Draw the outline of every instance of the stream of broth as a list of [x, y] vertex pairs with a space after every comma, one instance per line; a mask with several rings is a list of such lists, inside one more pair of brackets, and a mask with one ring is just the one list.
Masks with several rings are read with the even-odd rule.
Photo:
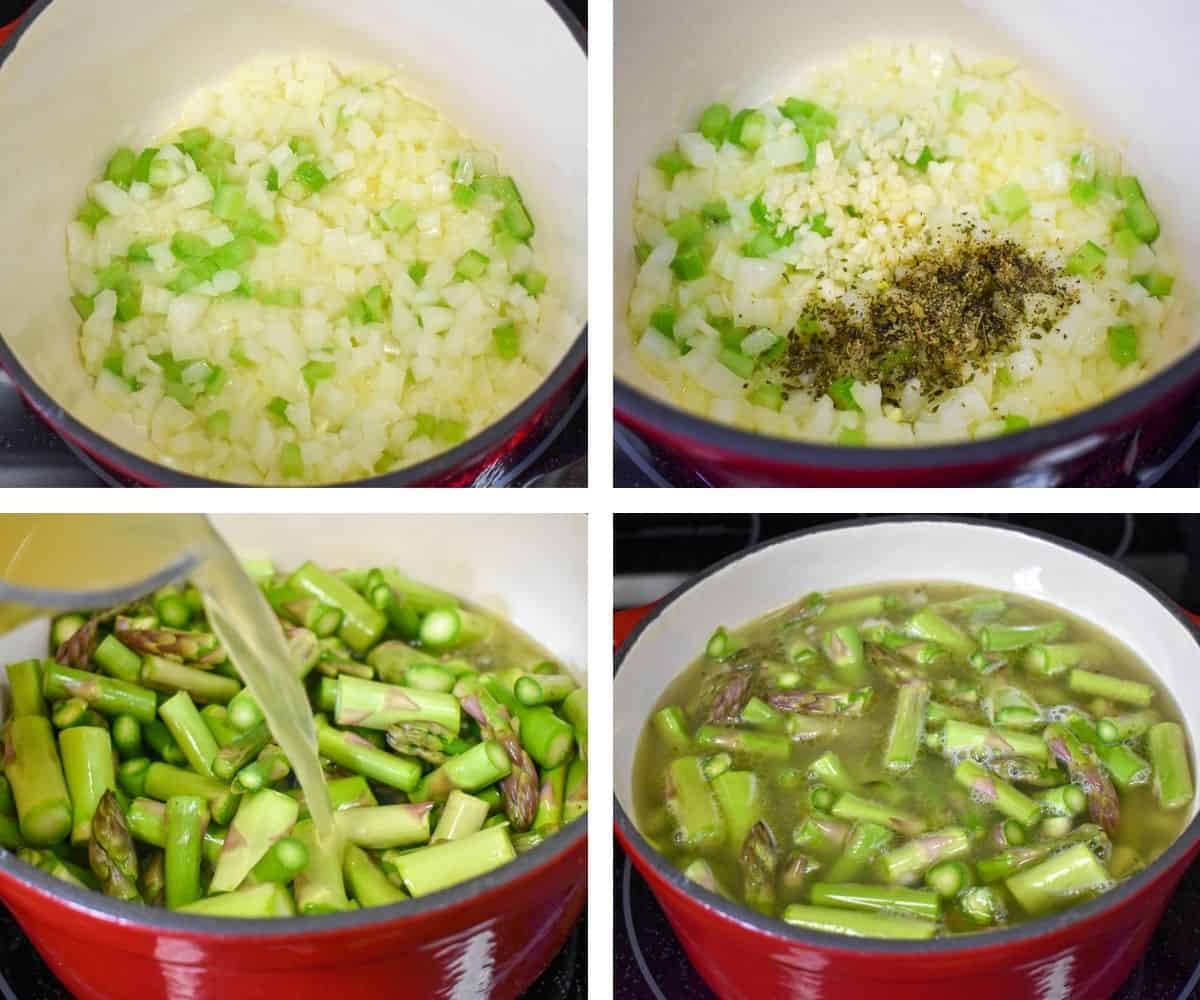
[[[316, 743], [315, 723], [303, 685], [292, 665], [278, 620], [255, 583], [246, 575], [233, 553], [203, 515], [4, 515], [0, 517], [0, 579], [15, 585], [68, 592], [112, 588], [138, 582], [189, 551], [200, 561], [190, 576], [203, 596], [210, 624], [232, 659], [245, 684], [260, 705], [274, 739], [282, 749], [304, 793], [319, 842], [335, 850], [338, 842]], [[38, 609], [13, 604], [0, 606], [0, 634], [33, 617]]]

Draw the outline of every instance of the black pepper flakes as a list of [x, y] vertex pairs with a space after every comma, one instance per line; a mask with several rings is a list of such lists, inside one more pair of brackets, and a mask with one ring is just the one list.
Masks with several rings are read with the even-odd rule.
[[[813, 302], [800, 329], [792, 330], [778, 366], [783, 384], [824, 394], [833, 382], [848, 375], [863, 383], [880, 383], [885, 402], [898, 403], [905, 384], [919, 378], [924, 395], [932, 400], [964, 384], [992, 358], [1015, 351], [1021, 334], [1031, 323], [1049, 331], [1078, 297], [1077, 285], [1058, 267], [1009, 239], [993, 237], [978, 238], [968, 222], [959, 241], [943, 247], [940, 241], [905, 260], [888, 283], [875, 292], [860, 310], [841, 302]], [[1027, 315], [1026, 295], [1042, 295], [1032, 315]]]

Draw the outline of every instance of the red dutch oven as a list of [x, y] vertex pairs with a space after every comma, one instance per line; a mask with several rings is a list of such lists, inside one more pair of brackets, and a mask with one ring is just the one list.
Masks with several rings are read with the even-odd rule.
[[[317, 917], [280, 920], [242, 920], [199, 917], [122, 903], [102, 894], [67, 885], [0, 848], [0, 895], [56, 976], [81, 1000], [318, 1000], [365, 997], [514, 998], [528, 988], [562, 948], [586, 901], [586, 815], [502, 869], [445, 891], [390, 906]], [[241, 557], [269, 557], [285, 568], [309, 558], [331, 565], [395, 564], [433, 584], [474, 598], [503, 614], [573, 669], [587, 664], [582, 622], [586, 611], [586, 531], [581, 519], [565, 516], [508, 517], [498, 533], [496, 518], [451, 515], [356, 517], [353, 533], [332, 516], [248, 516], [216, 517], [217, 526]], [[48, 627], [42, 621], [0, 638], [0, 663], [45, 654]], [[555, 563], [529, 564], [530, 547], [550, 545]]]
[[1200, 633], [1163, 593], [1110, 560], [1042, 533], [966, 519], [870, 519], [793, 534], [735, 555], [677, 589], [654, 608], [626, 612], [615, 620], [615, 638], [621, 642], [614, 685], [614, 823], [617, 839], [650, 886], [694, 966], [721, 998], [781, 997], [888, 998], [892, 1000], [1041, 1000], [1103, 1000], [1116, 990], [1140, 958], [1179, 879], [1200, 850], [1200, 824], [1194, 802], [1189, 826], [1160, 858], [1110, 892], [1068, 911], [1007, 929], [918, 943], [861, 940], [800, 930], [735, 904], [692, 883], [641, 836], [632, 817], [633, 755], [651, 706], [719, 623], [734, 625], [756, 618], [812, 590], [893, 580], [950, 580], [1029, 594], [1098, 622], [1142, 656], [1174, 695], [1187, 721], [1193, 762], [1200, 714]]
[[184, 472], [146, 456], [148, 441], [93, 401], [76, 346], [78, 322], [69, 306], [64, 232], [86, 188], [116, 144], [140, 145], [168, 125], [187, 96], [261, 54], [326, 53], [341, 64], [383, 63], [401, 66], [410, 93], [427, 99], [470, 134], [498, 152], [517, 177], [539, 225], [539, 247], [579, 329], [539, 387], [503, 418], [449, 451], [390, 473], [352, 482], [356, 486], [505, 486], [553, 439], [584, 400], [586, 373], [586, 40], [580, 24], [559, 0], [531, 0], [501, 5], [472, 0], [432, 4], [386, 0], [269, 0], [248, 5], [232, 0], [148, 5], [140, 0], [38, 0], [23, 20], [0, 31], [0, 155], [9, 175], [0, 193], [0, 228], [17, 252], [5, 255], [5, 278], [0, 294], [0, 363], [28, 403], [54, 430], [109, 471], [144, 486], [213, 486], [230, 484]]
[[[882, 5], [868, 0], [810, 0], [799, 7], [766, 0], [745, 0], [733, 7], [721, 0], [617, 0], [615, 33], [620, 69], [615, 78], [614, 198], [615, 417], [682, 468], [694, 470], [715, 486], [832, 486], [1059, 485], [1086, 471], [1096, 481], [1116, 480], [1141, 454], [1177, 445], [1195, 424], [1193, 403], [1200, 383], [1200, 349], [1192, 349], [1153, 377], [1100, 405], [1022, 432], [977, 442], [908, 448], [840, 447], [773, 437], [718, 423], [668, 403], [665, 388], [645, 372], [635, 357], [626, 319], [636, 268], [632, 224], [637, 176], [714, 100], [737, 106], [756, 105], [786, 90], [806, 66], [878, 37], [946, 42], [958, 48], [1015, 58], [1064, 104], [1129, 155], [1159, 206], [1165, 233], [1182, 264], [1200, 274], [1200, 213], [1194, 201], [1191, 165], [1200, 159], [1200, 140], [1178, 79], [1200, 87], [1200, 71], [1192, 54], [1200, 44], [1200, 24], [1193, 18], [1081, 18], [1070, 5], [957, 0], [920, 0]], [[1190, 303], [1180, 316], [1181, 329], [1200, 329]], [[1131, 66], [1131, 51], [1155, 51], [1155, 60]]]

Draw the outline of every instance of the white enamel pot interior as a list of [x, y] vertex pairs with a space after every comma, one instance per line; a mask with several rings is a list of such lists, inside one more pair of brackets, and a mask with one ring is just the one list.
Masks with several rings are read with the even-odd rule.
[[85, 190], [118, 145], [144, 146], [172, 125], [187, 98], [252, 59], [320, 54], [344, 68], [366, 65], [395, 65], [406, 92], [432, 105], [465, 134], [498, 153], [503, 167], [516, 178], [538, 226], [536, 246], [550, 276], [565, 292], [569, 328], [561, 332], [564, 356], [550, 378], [562, 385], [584, 357], [587, 308], [586, 116], [587, 56], [556, 4], [541, 0], [438, 0], [175, 0], [160, 4], [137, 0], [43, 0], [31, 10], [32, 22], [18, 31], [0, 68], [0, 157], [6, 176], [0, 188], [0, 336], [19, 364], [54, 405], [40, 405], [52, 422], [88, 442], [71, 421], [136, 455], [147, 454], [146, 436], [96, 403], [77, 353], [78, 321], [70, 304], [64, 230], [82, 202]]
[[[638, 173], [694, 124], [707, 104], [722, 100], [734, 108], [757, 105], [797, 87], [810, 67], [834, 60], [848, 49], [875, 39], [943, 43], [963, 52], [1015, 58], [1041, 91], [1127, 155], [1155, 201], [1168, 240], [1187, 274], [1200, 275], [1200, 204], [1194, 196], [1194, 164], [1200, 161], [1200, 137], [1190, 96], [1200, 90], [1200, 19], [1189, 0], [1146, 0], [1137, 7], [1112, 11], [1081, 0], [915, 0], [883, 4], [869, 0], [811, 0], [802, 4], [749, 0], [732, 5], [719, 0], [615, 0], [614, 193], [614, 370], [617, 382], [617, 406], [653, 422], [670, 420], [673, 431], [700, 436], [708, 421], [684, 422], [643, 400], [667, 402], [666, 389], [637, 363], [627, 323], [627, 311], [637, 267], [632, 222]], [[1153, 381], [1159, 392], [1200, 369], [1200, 351], [1194, 350]], [[813, 446], [802, 457], [810, 464], [841, 464], [837, 448]], [[1018, 436], [989, 443], [989, 452], [1021, 450]], [[719, 438], [726, 450], [753, 449], [751, 438]], [[1195, 301], [1176, 321], [1197, 327]], [[968, 455], [945, 449], [945, 464], [963, 462]], [[1122, 415], [1110, 408], [1107, 419]]]
[[[1107, 560], [1043, 534], [978, 522], [916, 519], [852, 522], [790, 536], [730, 558], [671, 594], [621, 648], [614, 685], [614, 791], [621, 810], [633, 819], [633, 768], [636, 749], [649, 714], [667, 686], [700, 652], [717, 625], [742, 626], [811, 592], [890, 582], [957, 582], [980, 588], [1018, 593], [1053, 604], [1100, 626], [1135, 652], [1155, 673], [1177, 702], [1187, 724], [1192, 761], [1200, 760], [1200, 640], [1168, 598]], [[1197, 802], [1193, 800], [1189, 824], [1177, 843], [1195, 844], [1200, 837]], [[780, 922], [763, 921], [781, 934], [796, 934]], [[1152, 877], [1155, 866], [1135, 879]]]

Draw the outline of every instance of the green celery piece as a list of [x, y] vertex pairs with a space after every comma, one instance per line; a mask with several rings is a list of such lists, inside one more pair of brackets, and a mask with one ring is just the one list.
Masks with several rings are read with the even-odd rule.
[[672, 150], [660, 155], [655, 161], [655, 165], [666, 177], [669, 182], [674, 180], [676, 176], [691, 169], [690, 163], [676, 150]]
[[212, 213], [217, 217], [225, 221], [235, 221], [243, 216], [247, 209], [245, 189], [239, 186], [226, 184], [221, 186], [217, 191], [211, 206]]
[[95, 306], [93, 298], [76, 293], [72, 295], [70, 300], [81, 320], [85, 321], [93, 314]]
[[744, 109], [735, 116], [731, 124], [728, 137], [730, 141], [752, 153], [760, 147], [765, 139], [768, 126], [766, 116], [756, 109]]
[[152, 259], [148, 251], [149, 241], [142, 240], [138, 240], [131, 243], [126, 252], [126, 257], [128, 261], [145, 262], [151, 262]]
[[221, 365], [213, 365], [209, 374], [205, 380], [202, 393], [212, 396], [218, 395], [227, 383], [229, 378], [228, 373]]
[[1027, 193], [1021, 185], [1016, 183], [1011, 183], [1001, 188], [993, 194], [989, 200], [989, 207], [994, 211], [1003, 215], [1011, 221], [1015, 221], [1028, 213], [1031, 207], [1031, 203]]
[[388, 311], [388, 297], [381, 285], [371, 287], [364, 295], [362, 299], [368, 322], [373, 323], [381, 323], [386, 320]]
[[462, 210], [466, 211], [472, 207], [476, 199], [477, 195], [475, 191], [471, 186], [455, 182], [452, 187], [452, 200], [455, 205]]
[[456, 445], [465, 439], [467, 428], [465, 422], [444, 418], [438, 420], [433, 439], [444, 445]]
[[228, 164], [233, 162], [235, 158], [235, 150], [232, 144], [220, 138], [214, 138], [207, 148], [206, 153], [207, 157], [212, 161], [216, 163]]
[[211, 255], [214, 249], [212, 245], [204, 238], [196, 234], [179, 232], [172, 237], [170, 247], [173, 253], [178, 259], [190, 261], [204, 259]]
[[811, 101], [794, 98], [788, 98], [779, 109], [781, 113], [799, 126], [803, 123], [810, 122], [826, 129], [835, 128], [838, 120], [835, 114]]
[[747, 398], [752, 404], [764, 407], [776, 412], [780, 411], [784, 402], [783, 392], [780, 386], [772, 383], [763, 383], [754, 389]]
[[298, 479], [304, 476], [304, 466], [299, 446], [296, 442], [287, 442], [280, 451], [280, 469], [283, 479]]
[[105, 357], [102, 363], [103, 368], [119, 378], [124, 379], [124, 352], [119, 349], [112, 349]]
[[367, 325], [369, 322], [369, 317], [366, 306], [361, 298], [355, 298], [349, 304], [347, 310], [347, 316], [352, 324], [359, 325]]
[[254, 257], [257, 249], [257, 244], [253, 238], [243, 235], [217, 248], [211, 255], [209, 259], [221, 270], [232, 270], [240, 267]]
[[744, 379], [749, 379], [752, 375], [756, 366], [755, 358], [746, 357], [735, 350], [724, 348], [718, 354], [718, 361], [737, 376]]
[[428, 271], [428, 263], [419, 260], [411, 264], [407, 270], [407, 274], [414, 283], [420, 287]]
[[856, 428], [841, 428], [837, 441], [838, 445], [857, 447], [866, 446], [866, 435], [864, 430]]
[[669, 338], [674, 339], [674, 328], [677, 317], [675, 309], [665, 305], [655, 309], [650, 318], [650, 326], [654, 328]]
[[159, 151], [157, 147], [146, 147], [139, 155], [135, 166], [133, 178], [135, 182], [149, 183], [151, 167]]
[[202, 127], [198, 127], [185, 130], [180, 134], [179, 145], [182, 151], [192, 156], [207, 148], [212, 141], [213, 137], [209, 129]]
[[673, 272], [680, 281], [691, 281], [702, 277], [705, 271], [705, 264], [699, 252], [693, 250], [682, 253], [678, 253], [672, 262], [671, 267]]
[[266, 405], [265, 410], [274, 423], [280, 426], [292, 426], [285, 410], [289, 404], [287, 400], [280, 397], [275, 397]]
[[304, 136], [294, 136], [289, 141], [289, 147], [294, 154], [299, 157], [311, 157], [316, 155], [317, 151], [315, 143], [310, 137]]
[[826, 223], [826, 217], [825, 213], [819, 213], [810, 217], [807, 221], [808, 226], [815, 232], [824, 237], [828, 237], [832, 235], [833, 231]]
[[704, 241], [705, 229], [704, 221], [698, 213], [693, 212], [682, 215], [667, 226], [667, 231], [670, 236], [677, 241], [679, 250], [687, 250], [699, 245]]
[[1074, 202], [1080, 205], [1085, 205], [1096, 201], [1099, 195], [1099, 191], [1096, 185], [1093, 181], [1076, 180], [1071, 185], [1070, 190], [1071, 196]]
[[266, 177], [266, 187], [269, 192], [279, 192], [279, 174], [276, 166], [271, 165], [268, 170]]
[[413, 435], [414, 438], [424, 436], [433, 438], [437, 428], [437, 418], [430, 414], [426, 413], [418, 413], [415, 418], [416, 425]]
[[725, 200], [714, 200], [705, 203], [702, 207], [701, 212], [704, 219], [711, 223], [718, 224], [730, 221], [731, 217], [731, 213]]
[[121, 147], [113, 155], [108, 162], [105, 172], [105, 178], [123, 189], [128, 190], [134, 179], [138, 161], [137, 155], [131, 148]]
[[1154, 271], [1133, 276], [1133, 281], [1145, 288], [1152, 297], [1163, 298], [1171, 294], [1175, 281], [1174, 277], [1163, 272]]
[[1143, 243], [1152, 244], [1158, 237], [1160, 233], [1160, 226], [1156, 216], [1145, 200], [1127, 202], [1124, 211], [1124, 219], [1129, 228]]
[[513, 360], [518, 356], [520, 349], [518, 333], [513, 322], [506, 322], [495, 327], [493, 331], [493, 338], [497, 353], [503, 360]]
[[1089, 276], [1093, 274], [1102, 266], [1107, 255], [1103, 249], [1093, 242], [1088, 241], [1069, 257], [1066, 264], [1066, 270], [1068, 274], [1079, 276]]
[[833, 382], [827, 391], [834, 404], [836, 409], [846, 411], [854, 411], [861, 412], [861, 407], [854, 398], [852, 391], [855, 379], [851, 376], [845, 376]]
[[388, 229], [402, 236], [416, 225], [417, 217], [416, 210], [403, 201], [397, 201], [380, 213], [380, 220]]
[[464, 280], [476, 280], [484, 275], [490, 262], [488, 257], [473, 249], [468, 251], [459, 258], [455, 265], [455, 274]]
[[638, 242], [635, 246], [635, 256], [639, 265], [644, 264], [653, 251], [653, 248], [648, 244], [644, 242]]
[[504, 227], [510, 235], [523, 242], [527, 241], [535, 234], [535, 229], [532, 219], [523, 204], [515, 203], [504, 206], [500, 218]]
[[222, 409], [216, 411], [209, 415], [205, 422], [206, 431], [210, 436], [222, 438], [228, 437], [231, 427], [231, 416], [230, 411]]
[[91, 199], [87, 199], [77, 214], [77, 220], [84, 223], [90, 229], [94, 231], [99, 222], [109, 215], [108, 211]]
[[1030, 428], [1030, 421], [1022, 415], [1016, 414], [1007, 414], [1004, 418], [1004, 434], [1013, 433]]
[[300, 183], [314, 193], [321, 191], [329, 182], [328, 178], [316, 163], [311, 161], [307, 161], [300, 164], [296, 169], [294, 176]]
[[544, 292], [547, 284], [547, 276], [543, 273], [535, 270], [518, 273], [514, 277], [514, 281], [524, 287], [531, 296], [537, 297]]
[[918, 171], [922, 173], [927, 173], [929, 163], [935, 161], [931, 148], [925, 144], [918, 158], [912, 165]]
[[781, 241], [769, 232], [761, 231], [750, 241], [742, 246], [742, 255], [748, 258], [762, 259], [769, 256], [790, 243], [790, 239], [787, 243]]
[[722, 144], [728, 131], [732, 118], [732, 112], [728, 105], [721, 103], [714, 103], [705, 109], [699, 118], [698, 129], [711, 143], [718, 147]]
[[1138, 354], [1138, 341], [1136, 329], [1132, 325], [1126, 324], [1112, 326], [1108, 329], [1107, 340], [1110, 358], [1119, 366], [1124, 367], [1136, 361]]

